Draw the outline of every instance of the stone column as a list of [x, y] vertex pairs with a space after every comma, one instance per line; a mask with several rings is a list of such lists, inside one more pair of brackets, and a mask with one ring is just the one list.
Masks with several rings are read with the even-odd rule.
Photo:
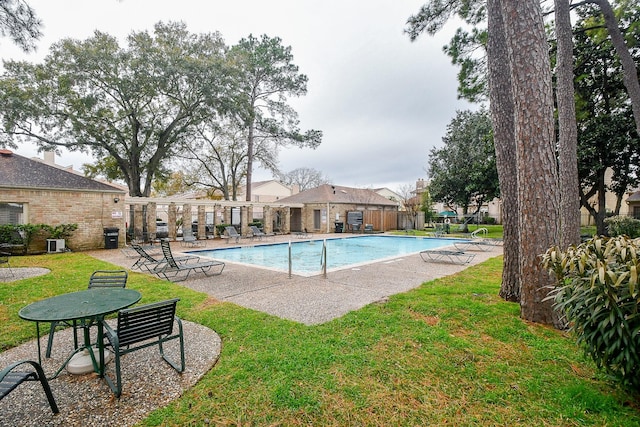
[[168, 237], [171, 241], [176, 239], [176, 228], [177, 212], [177, 208], [174, 202], [171, 202], [168, 207]]
[[272, 233], [273, 231], [273, 223], [272, 208], [269, 206], [264, 206], [263, 209], [263, 229], [264, 233]]
[[192, 216], [191, 211], [191, 204], [184, 204], [182, 210], [182, 224], [183, 236], [186, 235], [192, 234], [191, 231], [191, 225], [192, 219], [191, 221]]
[[147, 206], [147, 215], [146, 219], [147, 223], [148, 239], [151, 242], [155, 241], [157, 228], [156, 229], [157, 206], [155, 202], [150, 202]]
[[206, 239], [207, 237], [206, 226], [206, 221], [205, 206], [199, 205], [197, 208], [198, 225], [197, 234], [197, 238], [200, 239]]
[[241, 229], [240, 234], [244, 236], [248, 234], [249, 234], [249, 217], [248, 213], [249, 211], [248, 207], [242, 205], [241, 210]]
[[285, 234], [289, 234], [291, 230], [290, 228], [291, 216], [291, 211], [290, 207], [285, 207], [284, 210], [283, 229], [283, 233]]

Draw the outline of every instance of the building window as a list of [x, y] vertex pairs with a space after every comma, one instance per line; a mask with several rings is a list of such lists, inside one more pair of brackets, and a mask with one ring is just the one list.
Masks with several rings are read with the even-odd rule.
[[26, 204], [18, 203], [0, 203], [0, 224], [11, 224], [16, 225], [25, 223]]

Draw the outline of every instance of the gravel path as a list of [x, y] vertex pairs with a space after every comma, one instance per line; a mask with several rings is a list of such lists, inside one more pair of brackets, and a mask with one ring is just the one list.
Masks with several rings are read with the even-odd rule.
[[[121, 369], [123, 380], [123, 391], [120, 398], [116, 399], [105, 381], [94, 374], [72, 375], [64, 371], [56, 378], [49, 381], [60, 412], [57, 416], [52, 413], [39, 382], [25, 382], [0, 402], [0, 426], [130, 426], [143, 419], [153, 410], [162, 407], [181, 396], [183, 392], [194, 385], [218, 360], [221, 349], [221, 339], [215, 332], [203, 326], [191, 322], [183, 321], [185, 341], [186, 371], [180, 374], [163, 361], [156, 345], [130, 353], [121, 357]], [[69, 349], [74, 348], [71, 328], [56, 331], [50, 360], [43, 358], [43, 367], [48, 376], [52, 375], [67, 357]], [[37, 340], [33, 341], [0, 353], [0, 366], [4, 367], [15, 361], [27, 359], [37, 360]], [[165, 354], [179, 361], [177, 339], [165, 345]], [[46, 348], [48, 335], [41, 338], [42, 352]], [[113, 361], [107, 365], [107, 371], [113, 373]]]

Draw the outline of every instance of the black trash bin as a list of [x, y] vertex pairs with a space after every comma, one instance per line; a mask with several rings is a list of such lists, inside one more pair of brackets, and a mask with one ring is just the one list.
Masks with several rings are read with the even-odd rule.
[[344, 226], [344, 222], [336, 222], [334, 223], [335, 227], [335, 233], [342, 233], [343, 231]]
[[117, 249], [119, 244], [119, 228], [115, 227], [105, 227], [104, 229], [105, 249]]

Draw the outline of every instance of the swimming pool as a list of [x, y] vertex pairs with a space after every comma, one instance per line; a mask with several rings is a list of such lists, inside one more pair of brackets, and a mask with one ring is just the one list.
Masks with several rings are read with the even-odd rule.
[[[415, 254], [427, 249], [432, 249], [452, 245], [454, 240], [450, 239], [400, 236], [379, 236], [363, 236], [325, 239], [327, 250], [327, 271], [356, 267], [373, 262], [382, 261], [404, 255]], [[287, 272], [289, 267], [289, 243], [275, 243], [250, 246], [223, 248], [212, 250], [202, 250], [189, 252], [200, 256]], [[322, 273], [321, 257], [323, 244], [323, 240], [291, 241], [292, 274], [310, 276]]]

